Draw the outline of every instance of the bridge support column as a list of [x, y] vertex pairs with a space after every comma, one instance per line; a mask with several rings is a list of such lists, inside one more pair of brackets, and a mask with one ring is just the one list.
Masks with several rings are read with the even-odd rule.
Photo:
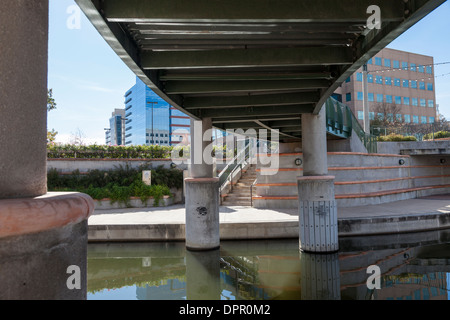
[[301, 252], [300, 255], [300, 267], [301, 277], [300, 281], [301, 289], [301, 300], [341, 300], [340, 287], [340, 270], [338, 253], [316, 254]]
[[94, 203], [89, 196], [78, 193], [47, 193], [46, 139], [47, 125], [47, 71], [48, 49], [48, 0], [36, 0], [34, 1], [0, 1], [0, 45], [1, 49], [0, 72], [2, 79], [0, 83], [0, 270], [0, 300], [12, 300], [86, 299], [87, 291], [87, 219], [94, 209]]
[[337, 212], [334, 190], [334, 176], [328, 176], [327, 159], [326, 122], [325, 107], [321, 111], [318, 115], [308, 114], [302, 115], [302, 138], [303, 160], [303, 176], [297, 178], [298, 186], [299, 212], [299, 244], [300, 250], [308, 252], [334, 252], [338, 250]]
[[199, 121], [191, 120], [191, 161], [189, 171], [189, 178], [185, 178], [185, 193], [186, 225], [185, 229], [186, 247], [189, 250], [209, 250], [219, 248], [220, 244], [219, 219], [219, 178], [214, 178], [213, 171], [213, 160], [211, 154], [212, 130], [212, 123], [210, 117]]

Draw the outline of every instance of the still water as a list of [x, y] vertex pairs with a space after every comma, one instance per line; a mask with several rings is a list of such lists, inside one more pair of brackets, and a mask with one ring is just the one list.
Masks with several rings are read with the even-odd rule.
[[[183, 300], [221, 299], [226, 300], [302, 299], [381, 300], [450, 300], [450, 230], [383, 236], [340, 238], [340, 252], [333, 254], [310, 254], [299, 252], [297, 240], [223, 241], [220, 250], [208, 252], [186, 252], [183, 242], [149, 243], [91, 243], [88, 247], [88, 300], [100, 299], [105, 300]], [[377, 280], [372, 272], [368, 273], [368, 266], [377, 266], [382, 274]]]

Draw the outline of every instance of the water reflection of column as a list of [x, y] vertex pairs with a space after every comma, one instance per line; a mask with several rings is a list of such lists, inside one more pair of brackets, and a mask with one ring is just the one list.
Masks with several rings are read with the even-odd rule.
[[337, 253], [327, 254], [315, 254], [303, 252], [300, 252], [301, 274], [301, 296], [302, 300], [340, 300], [340, 272], [338, 255]]
[[220, 250], [216, 250], [206, 251], [194, 251], [186, 250], [186, 292], [188, 300], [220, 300]]

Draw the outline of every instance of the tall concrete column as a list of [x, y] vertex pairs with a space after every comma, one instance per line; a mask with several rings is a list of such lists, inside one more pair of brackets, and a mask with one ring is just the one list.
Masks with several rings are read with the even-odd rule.
[[334, 252], [338, 250], [337, 212], [334, 190], [334, 176], [328, 176], [326, 128], [326, 109], [322, 108], [318, 115], [308, 114], [302, 115], [302, 138], [303, 160], [303, 176], [297, 178], [298, 188], [299, 210], [299, 246], [302, 251], [311, 252]]
[[48, 37], [48, 0], [1, 0], [0, 8], [0, 158], [0, 300], [11, 299], [87, 299], [87, 220], [94, 208], [94, 203], [89, 196], [78, 193], [47, 193], [46, 144], [47, 120], [47, 81]]
[[0, 70], [0, 174], [0, 199], [38, 196], [47, 193], [46, 180], [46, 172], [47, 90], [48, 30], [48, 0], [24, 1], [5, 0], [0, 2], [0, 43], [1, 47]]
[[213, 163], [211, 154], [212, 148], [212, 120], [207, 118], [200, 121], [191, 120], [191, 161], [189, 171], [190, 178], [185, 179], [185, 191], [186, 225], [185, 230], [186, 244], [186, 248], [190, 250], [209, 250], [219, 248], [220, 244], [219, 221], [219, 179], [214, 177], [213, 172]]

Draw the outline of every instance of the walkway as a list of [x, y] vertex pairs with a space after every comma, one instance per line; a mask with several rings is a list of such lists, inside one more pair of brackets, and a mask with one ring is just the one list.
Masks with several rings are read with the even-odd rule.
[[[338, 209], [339, 236], [347, 236], [422, 231], [446, 228], [450, 228], [450, 194], [399, 201], [385, 204], [367, 206], [343, 208]], [[184, 241], [185, 208], [183, 204], [174, 206], [143, 209], [129, 209], [99, 210], [95, 211], [88, 221], [89, 227], [89, 241]], [[220, 207], [221, 239], [225, 240], [275, 238], [298, 238], [298, 215], [296, 209], [279, 209], [275, 210], [244, 207], [224, 207]]]

